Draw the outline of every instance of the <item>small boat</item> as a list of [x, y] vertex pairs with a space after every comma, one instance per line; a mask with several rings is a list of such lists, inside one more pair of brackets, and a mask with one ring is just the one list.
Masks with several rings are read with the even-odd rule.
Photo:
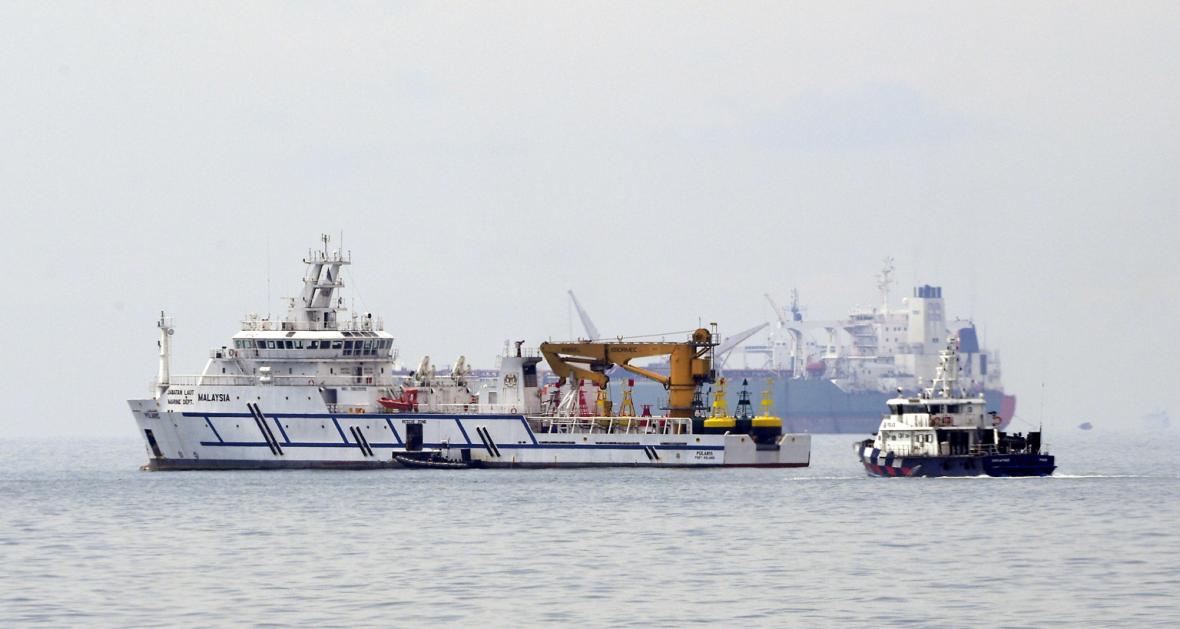
[[470, 463], [448, 459], [436, 453], [431, 453], [424, 456], [396, 455], [393, 457], [396, 462], [407, 468], [420, 469], [467, 469], [472, 467]]
[[933, 385], [913, 397], [899, 397], [888, 400], [889, 413], [883, 417], [876, 436], [853, 444], [859, 459], [870, 476], [891, 477], [928, 476], [1048, 476], [1055, 470], [1055, 457], [1043, 451], [1040, 431], [1010, 434], [999, 430], [1003, 420], [994, 411], [987, 412], [984, 397], [969, 397], [963, 390], [956, 391], [958, 366], [958, 338], [952, 338], [946, 349], [940, 352], [940, 360]]

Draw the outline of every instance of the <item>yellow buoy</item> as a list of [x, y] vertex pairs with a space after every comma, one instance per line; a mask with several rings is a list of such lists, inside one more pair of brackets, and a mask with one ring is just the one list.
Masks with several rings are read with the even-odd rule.
[[751, 420], [751, 426], [754, 428], [782, 428], [782, 421], [779, 417], [771, 415], [771, 410], [773, 403], [771, 394], [773, 383], [773, 379], [767, 379], [767, 388], [763, 390], [762, 398], [760, 402], [762, 413]]
[[707, 429], [731, 429], [735, 427], [736, 421], [734, 417], [730, 416], [724, 416], [720, 417], [711, 417], [704, 420], [704, 427]]

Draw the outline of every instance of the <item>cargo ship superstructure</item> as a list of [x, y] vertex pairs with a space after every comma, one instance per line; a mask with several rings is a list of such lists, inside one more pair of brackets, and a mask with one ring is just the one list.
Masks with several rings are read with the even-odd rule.
[[[1016, 397], [1004, 392], [998, 353], [983, 348], [973, 320], [947, 320], [942, 287], [929, 285], [915, 286], [911, 295], [902, 299], [900, 307], [890, 305], [893, 262], [887, 258], [877, 283], [881, 296], [881, 306], [854, 310], [843, 320], [807, 320], [794, 290], [789, 307], [781, 308], [769, 295], [765, 296], [775, 313], [775, 320], [728, 337], [718, 350], [717, 370], [732, 381], [771, 381], [775, 415], [781, 417], [788, 432], [873, 434], [879, 424], [880, 409], [898, 388], [922, 389], [935, 377], [939, 352], [949, 337], [959, 337], [962, 385], [973, 395], [983, 395], [989, 407], [997, 410], [1003, 429], [1015, 414]], [[662, 402], [660, 389], [642, 384], [636, 398], [659, 408]], [[592, 324], [577, 301], [573, 302], [591, 335]], [[762, 330], [769, 330], [763, 343], [745, 341]]]
[[[322, 250], [308, 251], [301, 295], [288, 301], [288, 313], [281, 321], [250, 314], [228, 345], [212, 349], [200, 375], [174, 375], [171, 370], [172, 319], [162, 312], [159, 321], [159, 371], [148, 398], [128, 400], [148, 455], [147, 470], [412, 467], [715, 466], [800, 467], [810, 463], [810, 436], [783, 433], [781, 419], [767, 416], [744, 432], [728, 427], [708, 426], [700, 387], [713, 381], [714, 330], [699, 328], [685, 340], [668, 342], [590, 341], [543, 343], [533, 351], [516, 344], [490, 378], [480, 379], [460, 356], [449, 371], [437, 373], [427, 356], [410, 375], [399, 370], [394, 339], [377, 316], [349, 314], [343, 305], [341, 272], [352, 260], [340, 251], [329, 251], [327, 236]], [[616, 368], [655, 382], [666, 392], [666, 413], [638, 412], [626, 391], [618, 410], [602, 393], [589, 405], [584, 382], [607, 391], [610, 372]], [[631, 363], [641, 356], [668, 356], [669, 371], [658, 374]], [[558, 380], [544, 383], [537, 366], [544, 360]]]

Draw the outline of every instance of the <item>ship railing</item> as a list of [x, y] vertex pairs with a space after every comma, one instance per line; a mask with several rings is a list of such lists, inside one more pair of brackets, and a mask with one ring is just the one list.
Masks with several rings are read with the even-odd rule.
[[203, 375], [170, 375], [168, 386], [249, 386], [262, 385], [285, 386], [328, 386], [332, 387], [349, 386], [393, 386], [400, 383], [400, 379], [392, 376], [368, 375], [319, 375], [315, 376], [305, 375], [252, 375], [230, 374], [207, 374]]
[[[478, 414], [501, 413], [509, 413], [507, 405], [489, 405], [482, 405], [477, 402], [461, 403], [431, 404], [428, 401], [420, 406], [422, 412], [435, 412], [453, 414]], [[505, 409], [499, 409], [500, 406], [505, 406]]]
[[245, 331], [319, 331], [362, 332], [375, 332], [384, 330], [383, 318], [377, 317], [367, 318], [349, 319], [325, 323], [321, 322], [294, 321], [263, 319], [245, 319], [240, 322], [240, 330]]
[[566, 433], [589, 434], [597, 433], [612, 434], [685, 434], [691, 432], [691, 421], [684, 418], [653, 417], [585, 416], [545, 416], [536, 419], [540, 426], [540, 431], [548, 433]]
[[168, 386], [249, 386], [257, 383], [257, 377], [250, 375], [239, 375], [211, 374], [209, 375], [171, 375], [168, 382]]

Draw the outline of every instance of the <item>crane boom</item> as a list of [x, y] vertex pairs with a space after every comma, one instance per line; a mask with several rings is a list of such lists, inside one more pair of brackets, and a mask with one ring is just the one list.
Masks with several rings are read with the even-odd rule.
[[[582, 341], [563, 343], [546, 342], [540, 345], [540, 352], [559, 379], [558, 386], [562, 386], [572, 378], [587, 380], [604, 389], [610, 380], [606, 373], [615, 364], [634, 374], [662, 383], [669, 392], [669, 417], [691, 417], [693, 398], [697, 388], [701, 383], [714, 381], [712, 354], [716, 345], [709, 330], [701, 328], [693, 332], [690, 340], [685, 342], [604, 342]], [[669, 355], [670, 370], [667, 376], [629, 363], [637, 358]]]
[[783, 311], [768, 293], [764, 293], [764, 296], [771, 306], [778, 320], [782, 326], [787, 326], [790, 324]]
[[715, 359], [719, 364], [724, 365], [729, 353], [740, 344], [761, 330], [769, 325], [769, 323], [763, 323], [728, 337], [724, 342], [719, 345], [715, 351]]
[[578, 315], [588, 336], [588, 339], [592, 340], [601, 338], [598, 330], [576, 297], [572, 290], [566, 290]]

